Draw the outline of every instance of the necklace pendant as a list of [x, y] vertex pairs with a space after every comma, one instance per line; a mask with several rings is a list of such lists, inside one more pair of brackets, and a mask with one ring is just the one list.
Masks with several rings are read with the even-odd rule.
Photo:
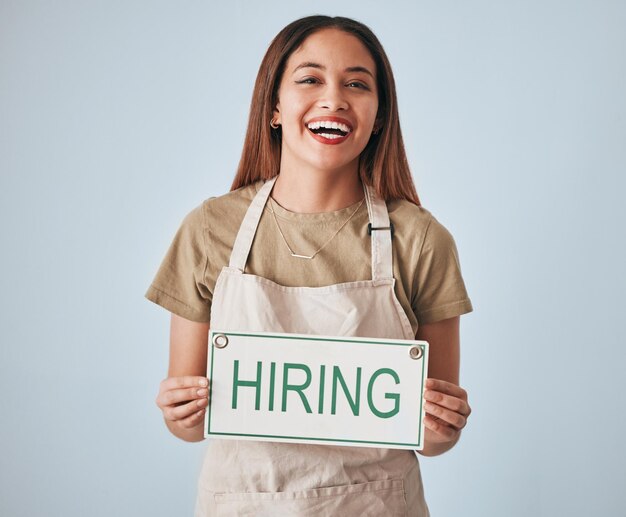
[[[351, 220], [365, 201], [365, 197], [364, 197], [354, 211], [350, 215], [324, 244], [315, 251], [311, 256], [299, 254], [295, 253], [289, 245], [278, 222], [275, 209], [270, 210], [272, 214], [277, 228], [280, 234], [285, 245], [288, 249], [292, 257], [302, 259], [312, 260], [320, 251], [326, 247], [346, 224]], [[273, 203], [273, 199], [269, 197], [270, 203]]]

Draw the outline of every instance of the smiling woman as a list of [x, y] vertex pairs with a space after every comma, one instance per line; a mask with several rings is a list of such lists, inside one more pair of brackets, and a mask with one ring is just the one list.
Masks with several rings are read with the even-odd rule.
[[[351, 19], [339, 17], [312, 16], [294, 22], [283, 29], [273, 40], [260, 65], [253, 94], [249, 122], [240, 163], [232, 186], [234, 190], [258, 180], [270, 180], [281, 168], [284, 129], [275, 122], [280, 90], [290, 79], [292, 87], [297, 79], [303, 82], [301, 86], [315, 90], [328, 85], [320, 84], [324, 77], [317, 77], [315, 73], [326, 74], [330, 72], [346, 74], [343, 85], [345, 89], [356, 90], [362, 89], [364, 96], [369, 97], [373, 93], [378, 105], [371, 133], [361, 151], [357, 165], [360, 179], [371, 184], [384, 199], [406, 199], [420, 205], [408, 165], [399, 122], [395, 83], [390, 63], [380, 42], [368, 27]], [[333, 115], [345, 118], [345, 110], [340, 109]], [[322, 43], [325, 48], [315, 46], [310, 41]], [[327, 116], [332, 106], [324, 110]], [[331, 81], [338, 78], [331, 75]]]
[[[256, 80], [244, 149], [231, 192], [205, 201], [186, 216], [146, 296], [172, 312], [169, 375], [162, 383], [157, 400], [171, 432], [187, 442], [204, 439], [203, 422], [210, 397], [206, 368], [209, 325], [219, 331], [272, 332], [430, 341], [429, 375], [424, 396], [425, 420], [423, 455], [439, 455], [455, 445], [470, 413], [466, 392], [459, 386], [459, 316], [473, 310], [462, 279], [455, 242], [449, 232], [420, 204], [408, 166], [400, 129], [393, 75], [382, 45], [367, 27], [349, 18], [314, 16], [292, 22], [276, 36], [265, 55]], [[428, 515], [417, 456], [412, 450], [211, 439], [208, 445], [198, 487], [196, 516], [221, 515]], [[377, 364], [378, 374], [367, 380], [369, 409], [391, 418], [397, 413], [392, 408], [380, 409], [370, 397], [377, 383], [393, 369]], [[340, 370], [332, 369], [332, 385], [342, 387], [357, 418], [359, 382], [350, 390]], [[308, 402], [305, 383], [291, 382], [287, 387]], [[318, 393], [317, 408], [334, 403]], [[261, 392], [259, 368], [258, 400], [270, 400]], [[383, 398], [400, 403], [391, 391]], [[239, 383], [249, 389], [252, 382], [247, 378]], [[280, 364], [288, 381], [290, 369]]]
[[[337, 29], [326, 29], [313, 34], [289, 57], [278, 91], [278, 100], [273, 113], [273, 121], [282, 127], [281, 173], [292, 175], [288, 170], [297, 170], [299, 175], [314, 173], [341, 175], [347, 170], [357, 170], [359, 157], [372, 135], [378, 111], [378, 93], [375, 74], [375, 63], [369, 51], [357, 37]], [[343, 145], [322, 150], [319, 145], [336, 145]], [[354, 188], [359, 198], [362, 189]], [[314, 130], [325, 127], [325, 132]], [[276, 196], [281, 191], [277, 187]]]

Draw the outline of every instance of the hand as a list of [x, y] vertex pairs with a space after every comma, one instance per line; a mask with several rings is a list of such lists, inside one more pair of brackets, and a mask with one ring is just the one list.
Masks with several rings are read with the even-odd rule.
[[162, 410], [165, 420], [174, 422], [184, 428], [189, 429], [197, 426], [202, 422], [206, 408], [209, 402], [208, 381], [207, 377], [189, 376], [167, 378], [160, 383], [160, 389], [156, 401], [157, 406]]
[[426, 382], [426, 389], [424, 393], [426, 415], [424, 421], [426, 430], [425, 441], [431, 443], [445, 443], [450, 442], [455, 443], [458, 439], [462, 430], [466, 425], [471, 409], [467, 401], [467, 394], [464, 389], [450, 382], [429, 378]]

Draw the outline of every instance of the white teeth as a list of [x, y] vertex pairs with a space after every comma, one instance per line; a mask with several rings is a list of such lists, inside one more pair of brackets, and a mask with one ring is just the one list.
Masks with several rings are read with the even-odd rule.
[[328, 139], [333, 139], [342, 138], [342, 136], [340, 135], [332, 134], [320, 133], [320, 137], [321, 136]]
[[307, 127], [310, 129], [318, 129], [321, 127], [332, 129], [338, 129], [348, 134], [351, 130], [347, 125], [339, 122], [329, 121], [317, 121], [315, 122], [309, 123]]

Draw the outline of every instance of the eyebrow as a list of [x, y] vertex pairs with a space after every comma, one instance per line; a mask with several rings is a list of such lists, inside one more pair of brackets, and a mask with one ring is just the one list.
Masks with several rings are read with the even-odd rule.
[[[312, 62], [305, 62], [300, 64], [294, 69], [294, 73], [300, 69], [305, 68], [314, 68], [326, 71], [326, 67], [320, 64]], [[344, 70], [347, 72], [360, 72], [365, 73], [369, 75], [374, 79], [373, 74], [366, 67], [360, 66], [352, 66], [354, 67], [349, 67]]]

